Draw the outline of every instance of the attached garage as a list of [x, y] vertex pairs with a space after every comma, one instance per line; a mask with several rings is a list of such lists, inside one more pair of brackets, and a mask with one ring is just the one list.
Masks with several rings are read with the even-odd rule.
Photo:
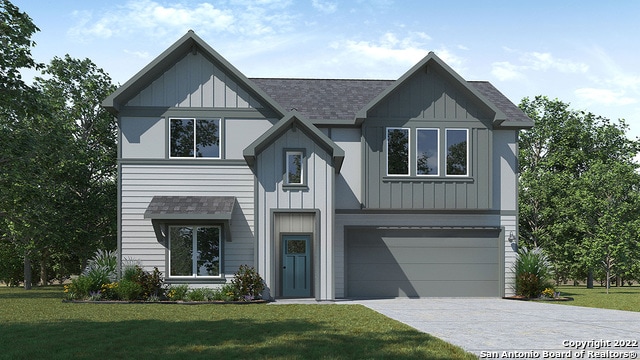
[[428, 297], [498, 297], [503, 295], [503, 252], [500, 228], [403, 229], [393, 228], [351, 228], [346, 230], [346, 269], [345, 273], [346, 287], [346, 296], [352, 298]]

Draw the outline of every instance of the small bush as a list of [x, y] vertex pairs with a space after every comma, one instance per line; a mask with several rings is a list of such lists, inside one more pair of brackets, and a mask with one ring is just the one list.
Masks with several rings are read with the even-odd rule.
[[213, 289], [205, 288], [196, 288], [188, 292], [186, 296], [187, 300], [192, 301], [210, 301], [214, 300], [214, 293], [215, 293]]
[[247, 265], [241, 265], [238, 271], [236, 272], [232, 281], [236, 291], [234, 291], [240, 300], [251, 301], [249, 300], [259, 299], [264, 288], [264, 281], [254, 268]]
[[186, 296], [189, 290], [188, 285], [186, 284], [183, 284], [179, 285], [174, 285], [170, 286], [167, 292], [167, 298], [172, 301], [181, 301], [186, 299]]
[[134, 281], [124, 279], [119, 282], [117, 288], [116, 286], [115, 291], [119, 299], [126, 301], [132, 301], [141, 299], [143, 294], [143, 289], [139, 284]]
[[515, 290], [516, 294], [530, 298], [535, 298], [540, 296], [545, 288], [553, 288], [551, 282], [553, 275], [549, 264], [545, 255], [538, 249], [519, 252], [515, 264], [516, 286]]

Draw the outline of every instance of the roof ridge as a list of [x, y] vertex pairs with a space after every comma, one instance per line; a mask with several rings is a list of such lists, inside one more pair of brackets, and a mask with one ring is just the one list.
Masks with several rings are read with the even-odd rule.
[[254, 79], [277, 80], [306, 80], [304, 81], [313, 80], [320, 80], [341, 81], [395, 81], [395, 79], [369, 79], [347, 78], [306, 78], [280, 77], [249, 77], [249, 79]]

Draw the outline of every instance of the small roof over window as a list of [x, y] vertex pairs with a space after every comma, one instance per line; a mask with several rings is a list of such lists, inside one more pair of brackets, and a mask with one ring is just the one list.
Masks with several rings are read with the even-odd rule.
[[232, 215], [235, 203], [235, 197], [231, 196], [154, 196], [147, 208], [144, 214], [144, 218], [155, 220], [230, 220]]

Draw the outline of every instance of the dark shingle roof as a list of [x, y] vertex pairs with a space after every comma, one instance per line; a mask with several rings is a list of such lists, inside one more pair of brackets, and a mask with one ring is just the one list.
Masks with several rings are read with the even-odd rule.
[[[252, 81], [287, 111], [294, 109], [298, 111], [309, 120], [339, 120], [352, 121], [358, 112], [383, 91], [393, 84], [395, 80], [328, 79], [302, 79], [280, 78], [251, 78]], [[532, 122], [529, 118], [514, 104], [491, 84], [486, 81], [468, 81], [469, 85], [476, 89], [506, 115], [508, 120], [502, 125], [510, 123], [519, 124]]]
[[364, 80], [342, 79], [294, 79], [272, 78], [252, 78], [251, 80], [255, 83], [286, 110], [296, 109], [309, 120], [353, 120], [356, 113], [377, 95], [393, 83], [393, 80]]
[[154, 196], [152, 199], [145, 212], [144, 217], [152, 219], [180, 219], [184, 218], [193, 219], [230, 219], [235, 202], [235, 197], [223, 196]]

